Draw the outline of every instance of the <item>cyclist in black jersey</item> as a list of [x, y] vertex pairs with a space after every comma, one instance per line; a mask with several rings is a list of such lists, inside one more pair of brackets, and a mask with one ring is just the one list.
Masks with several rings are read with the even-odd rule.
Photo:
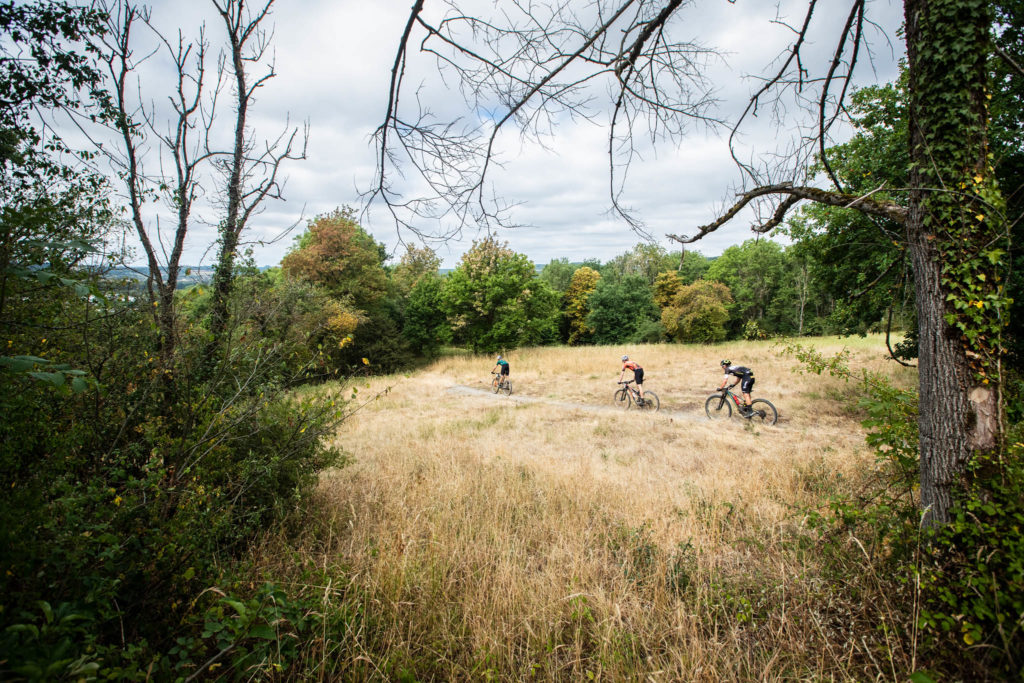
[[744, 401], [743, 412], [748, 415], [751, 410], [751, 399], [750, 392], [755, 382], [753, 370], [744, 366], [736, 365], [732, 365], [731, 360], [721, 360], [720, 365], [725, 372], [722, 382], [718, 388], [720, 390], [724, 389], [729, 382], [732, 375], [738, 379], [731, 384], [734, 386], [739, 382]]

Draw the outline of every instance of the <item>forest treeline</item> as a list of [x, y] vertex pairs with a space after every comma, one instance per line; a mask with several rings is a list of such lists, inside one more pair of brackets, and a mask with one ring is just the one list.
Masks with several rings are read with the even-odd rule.
[[[913, 298], [902, 282], [894, 295], [867, 286], [877, 275], [868, 265], [838, 281], [834, 256], [816, 246], [817, 234], [807, 234], [789, 247], [768, 239], [751, 239], [709, 259], [696, 251], [670, 252], [655, 244], [641, 243], [609, 261], [556, 259], [541, 268], [494, 237], [477, 239], [450, 272], [439, 271], [440, 260], [430, 248], [407, 245], [399, 259], [388, 259], [387, 250], [359, 225], [353, 210], [342, 209], [314, 218], [278, 267], [247, 274], [241, 280], [254, 298], [277, 301], [294, 316], [280, 318], [281, 329], [266, 328], [264, 333], [284, 338], [291, 334], [306, 335], [321, 352], [320, 367], [325, 376], [361, 371], [392, 372], [449, 344], [480, 352], [505, 351], [524, 346], [676, 342], [711, 343], [732, 339], [875, 332], [896, 328], [896, 342], [913, 326]], [[180, 294], [191, 308], [201, 309], [210, 288], [198, 284]], [[847, 293], [860, 286], [866, 290], [854, 300]]]

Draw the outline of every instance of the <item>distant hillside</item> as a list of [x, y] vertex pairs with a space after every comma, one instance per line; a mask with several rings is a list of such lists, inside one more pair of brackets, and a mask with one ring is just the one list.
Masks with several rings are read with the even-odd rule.
[[[215, 270], [214, 266], [183, 266], [179, 269], [177, 289], [184, 289], [199, 284], [211, 282]], [[149, 268], [141, 265], [136, 267], [115, 267], [108, 273], [108, 279], [117, 280], [125, 279], [143, 282], [148, 278]], [[261, 271], [268, 270], [271, 266], [261, 266], [257, 269]], [[161, 269], [165, 274], [167, 269]]]

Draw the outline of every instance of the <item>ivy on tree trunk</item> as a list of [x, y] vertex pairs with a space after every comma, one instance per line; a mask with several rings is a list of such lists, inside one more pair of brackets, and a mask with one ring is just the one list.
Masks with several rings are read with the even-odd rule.
[[988, 156], [988, 83], [987, 60], [992, 18], [989, 3], [983, 0], [905, 0], [910, 102], [910, 198], [906, 229], [915, 282], [920, 335], [919, 368], [920, 400], [920, 466], [921, 500], [927, 524], [948, 521], [954, 492], [973, 453], [997, 448], [1002, 436], [999, 400], [999, 377], [1007, 301], [1000, 273], [1005, 272], [1006, 241], [1001, 199]]

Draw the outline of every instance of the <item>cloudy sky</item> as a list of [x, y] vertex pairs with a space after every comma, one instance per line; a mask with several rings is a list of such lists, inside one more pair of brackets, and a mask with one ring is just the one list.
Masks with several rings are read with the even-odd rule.
[[[260, 91], [251, 119], [257, 137], [274, 138], [288, 121], [309, 123], [308, 159], [287, 166], [286, 200], [272, 203], [253, 222], [251, 238], [267, 240], [293, 224], [300, 230], [308, 218], [344, 205], [362, 208], [359, 195], [373, 184], [376, 152], [371, 136], [385, 112], [391, 64], [411, 4], [409, 0], [277, 0], [271, 17], [277, 76]], [[606, 120], [598, 113], [595, 123], [563, 121], [543, 146], [522, 143], [513, 132], [503, 138], [503, 166], [490, 177], [497, 192], [518, 204], [513, 219], [524, 227], [502, 231], [500, 237], [539, 264], [557, 258], [606, 260], [631, 248], [640, 239], [620, 220], [609, 216]], [[644, 222], [650, 234], [667, 248], [678, 249], [663, 235], [692, 233], [695, 226], [709, 222], [733, 195], [741, 177], [729, 155], [725, 136], [698, 126], [678, 145], [660, 144], [631, 169], [624, 200]], [[716, 114], [727, 120], [735, 117], [794, 34], [785, 24], [801, 21], [807, 0], [699, 0], [678, 17], [673, 29], [723, 53], [710, 75], [721, 104]], [[863, 59], [858, 71], [859, 84], [892, 81], [902, 46], [893, 38], [901, 21], [902, 4], [896, 0], [868, 0], [869, 14], [878, 26], [871, 31], [872, 59]], [[188, 36], [205, 20], [208, 38], [217, 45], [223, 30], [204, 0], [154, 0], [153, 23], [170, 35], [181, 28]], [[432, 59], [414, 54], [410, 56], [411, 87], [422, 81], [421, 98], [437, 111], [456, 115], [468, 113], [457, 91], [435, 76]], [[836, 29], [846, 17], [848, 3], [831, 0], [819, 4], [810, 55], [817, 56], [815, 67], [823, 71], [835, 47]], [[745, 155], [768, 154], [787, 145], [795, 134], [795, 108], [782, 128], [773, 128], [766, 113], [746, 127], [742, 150]], [[751, 237], [748, 218], [743, 217], [692, 247], [709, 256]], [[413, 235], [399, 233], [386, 212], [372, 205], [361, 222], [377, 239], [400, 252], [399, 239], [413, 240]], [[143, 99], [157, 104], [165, 98], [167, 66], [156, 53], [143, 69]], [[184, 262], [211, 264], [213, 227], [200, 223], [193, 229]], [[445, 267], [452, 267], [477, 233], [465, 230], [461, 239], [435, 245]], [[255, 247], [256, 261], [263, 265], [276, 265], [292, 241], [288, 238]], [[215, 224], [217, 209], [208, 207], [199, 216]]]

